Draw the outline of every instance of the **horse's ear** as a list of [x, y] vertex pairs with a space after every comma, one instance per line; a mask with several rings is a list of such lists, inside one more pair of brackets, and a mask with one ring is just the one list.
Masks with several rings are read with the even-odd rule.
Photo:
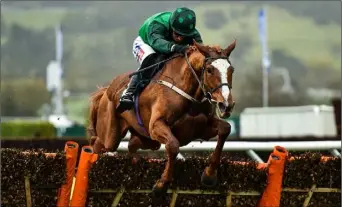
[[225, 48], [223, 52], [224, 56], [229, 57], [231, 53], [235, 48], [236, 44], [236, 39], [234, 39], [234, 40], [226, 49]]
[[204, 44], [197, 43], [195, 39], [193, 39], [193, 44], [201, 53], [205, 55], [209, 54], [209, 49], [208, 47], [203, 45]]

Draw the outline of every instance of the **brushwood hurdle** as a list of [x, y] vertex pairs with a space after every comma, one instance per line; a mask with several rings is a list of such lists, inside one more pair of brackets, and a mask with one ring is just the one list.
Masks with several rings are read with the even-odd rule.
[[[326, 157], [319, 153], [306, 152], [292, 157], [285, 147], [275, 145], [266, 163], [234, 161], [224, 155], [221, 160], [221, 165], [218, 171], [218, 185], [213, 189], [206, 188], [200, 185], [200, 177], [205, 167], [208, 163], [207, 157], [199, 157], [195, 156], [176, 161], [173, 179], [165, 199], [156, 201], [151, 197], [151, 189], [156, 180], [160, 177], [165, 165], [165, 159], [153, 159], [145, 157], [135, 160], [130, 159], [123, 152], [115, 155], [101, 154], [95, 154], [90, 146], [84, 146], [80, 149], [76, 142], [68, 141], [65, 145], [65, 150], [52, 153], [41, 150], [2, 149], [1, 176], [1, 206], [76, 206], [151, 206], [152, 202], [157, 206], [231, 206], [251, 206], [255, 207], [270, 206], [319, 206], [332, 207], [341, 205], [341, 157]], [[82, 150], [79, 157], [78, 150]], [[78, 165], [76, 170], [76, 163], [78, 159]]]

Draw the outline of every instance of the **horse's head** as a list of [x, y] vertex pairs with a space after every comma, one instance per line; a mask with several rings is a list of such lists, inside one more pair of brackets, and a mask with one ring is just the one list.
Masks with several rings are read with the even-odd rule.
[[[210, 47], [199, 44], [194, 40], [194, 46], [202, 55], [201, 61], [191, 61], [191, 59], [195, 59], [190, 57], [190, 61], [193, 66], [193, 63], [196, 69], [200, 68], [201, 72], [201, 77], [200, 81], [203, 89], [202, 89], [208, 99], [212, 102], [216, 103], [218, 107], [218, 114], [221, 118], [225, 118], [229, 117], [233, 108], [235, 104], [233, 100], [231, 91], [232, 87], [232, 80], [234, 69], [229, 59], [230, 54], [234, 49], [236, 45], [236, 40], [233, 41], [227, 48], [223, 49], [217, 46]], [[194, 48], [190, 48], [188, 53], [195, 50]]]

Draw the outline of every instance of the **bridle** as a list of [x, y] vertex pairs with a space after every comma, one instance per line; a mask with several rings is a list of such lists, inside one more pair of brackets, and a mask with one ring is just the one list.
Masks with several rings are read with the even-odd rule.
[[[232, 87], [230, 83], [222, 83], [216, 87], [208, 90], [205, 88], [209, 88], [204, 84], [204, 76], [205, 72], [209, 72], [208, 71], [207, 67], [206, 69], [207, 61], [211, 60], [224, 59], [225, 59], [229, 62], [227, 57], [207, 57], [205, 58], [203, 66], [202, 66], [200, 78], [199, 78], [194, 69], [189, 61], [189, 59], [187, 53], [185, 53], [185, 58], [188, 65], [191, 71], [195, 77], [204, 95], [205, 99], [207, 99], [211, 105], [217, 102], [216, 100], [213, 100], [212, 95], [215, 91], [224, 86], [228, 86], [229, 89], [232, 89]], [[232, 69], [233, 71], [231, 72], [234, 72], [234, 70]], [[202, 102], [204, 101], [203, 99]]]

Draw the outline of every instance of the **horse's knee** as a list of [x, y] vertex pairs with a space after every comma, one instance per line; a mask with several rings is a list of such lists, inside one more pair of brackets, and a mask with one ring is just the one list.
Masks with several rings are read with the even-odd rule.
[[170, 129], [165, 123], [165, 122], [161, 120], [157, 120], [157, 121], [151, 123], [149, 128], [151, 133], [151, 136], [155, 138], [157, 140], [162, 143], [165, 143], [165, 147], [169, 155], [177, 155], [179, 152], [179, 145], [180, 147], [179, 141], [175, 138]]
[[170, 140], [169, 140], [165, 146], [166, 150], [172, 155], [177, 156], [179, 152], [180, 144], [178, 140], [174, 138]]
[[231, 127], [230, 123], [229, 123], [226, 121], [222, 121], [219, 128], [219, 135], [221, 135], [228, 136], [231, 132]]

